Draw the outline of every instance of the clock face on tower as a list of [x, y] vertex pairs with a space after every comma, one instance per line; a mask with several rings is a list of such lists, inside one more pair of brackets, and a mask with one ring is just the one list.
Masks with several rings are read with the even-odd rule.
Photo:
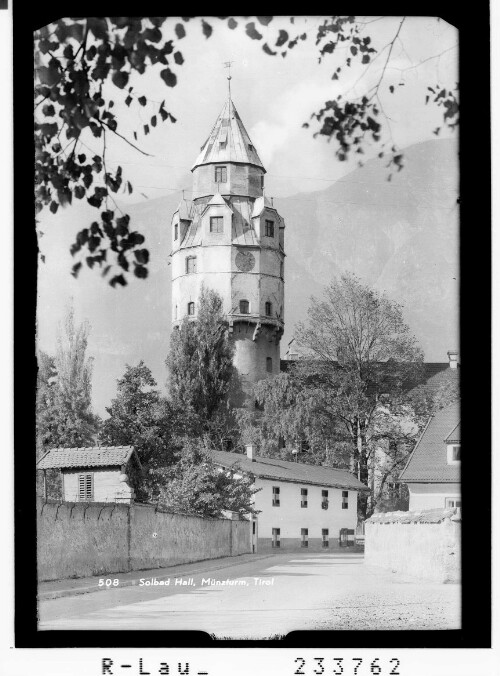
[[237, 268], [241, 271], [246, 272], [250, 271], [254, 268], [255, 264], [255, 258], [251, 252], [245, 251], [239, 251], [236, 255], [235, 261]]

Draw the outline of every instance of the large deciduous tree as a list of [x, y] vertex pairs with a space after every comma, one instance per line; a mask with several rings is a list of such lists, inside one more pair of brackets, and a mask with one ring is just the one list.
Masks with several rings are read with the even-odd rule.
[[40, 351], [38, 359], [39, 363], [37, 398], [37, 436], [43, 449], [58, 446], [84, 446], [93, 444], [100, 420], [92, 413], [91, 390], [92, 359], [87, 356], [88, 335], [90, 328], [87, 322], [75, 326], [73, 308], [69, 308], [63, 327], [59, 335], [56, 356], [52, 357]]
[[[402, 307], [385, 296], [364, 285], [353, 275], [346, 274], [335, 280], [326, 288], [322, 299], [312, 299], [307, 321], [298, 325], [296, 337], [302, 356], [286, 375], [258, 385], [256, 394], [262, 410], [259, 430], [273, 434], [275, 444], [277, 431], [298, 450], [304, 440], [313, 452], [303, 457], [314, 463], [348, 467], [368, 486], [379, 461], [391, 469], [385, 478], [395, 471], [409, 451], [423, 419], [416, 414], [407, 396], [410, 383], [418, 382], [422, 375], [423, 355], [403, 318]], [[359, 501], [360, 513], [363, 518], [375, 503], [362, 494]], [[285, 425], [279, 423], [280, 409]]]
[[[152, 101], [140, 91], [140, 75], [153, 68], [157, 72], [159, 88], [174, 88], [186, 54], [180, 51], [179, 43], [186, 36], [188, 16], [167, 23], [166, 17], [68, 17], [35, 31], [35, 84], [36, 206], [38, 214], [45, 207], [55, 214], [59, 207], [84, 199], [98, 211], [95, 220], [79, 232], [70, 252], [78, 258], [71, 272], [76, 276], [84, 264], [101, 269], [112, 285], [125, 285], [130, 271], [143, 280], [148, 274], [149, 250], [144, 247], [145, 237], [133, 228], [128, 214], [121, 212], [113, 196], [121, 191], [132, 192], [133, 186], [124, 176], [122, 166], [110, 169], [106, 153], [108, 136], [115, 135], [144, 155], [149, 155], [136, 144], [162, 121], [176, 122], [175, 117], [167, 110], [165, 101]], [[319, 60], [332, 59], [332, 80], [341, 80], [352, 66], [361, 65], [365, 69], [357, 82], [363, 79], [376, 59], [380, 57], [380, 74], [373, 86], [366, 85], [364, 94], [357, 95], [354, 86], [340, 93], [334, 84], [331, 98], [303, 126], [318, 123], [313, 135], [329, 139], [339, 162], [355, 155], [360, 162], [368, 144], [374, 144], [381, 156], [387, 155], [389, 171], [403, 169], [404, 152], [393, 143], [390, 125], [383, 106], [384, 97], [395, 96], [404, 83], [405, 69], [400, 69], [399, 87], [386, 80], [392, 61], [404, 53], [404, 34], [408, 21], [402, 16], [394, 25], [393, 33], [384, 45], [373, 39], [373, 19], [350, 16], [325, 17], [313, 34], [298, 28], [292, 15], [286, 29], [275, 25], [271, 17], [207, 17], [201, 21], [202, 39], [208, 39], [218, 30], [240, 31], [242, 36], [262, 44], [263, 52], [272, 57], [283, 56], [306, 40], [315, 39]], [[425, 83], [421, 93], [422, 99], [443, 109], [443, 125], [455, 128], [458, 122], [458, 86], [432, 82]], [[121, 100], [141, 112], [136, 130], [125, 129], [114, 105]], [[442, 54], [432, 54], [421, 62], [439, 58]]]
[[[36, 408], [36, 456], [38, 461], [50, 448], [88, 446], [93, 444], [100, 424], [100, 419], [92, 412], [91, 389], [92, 359], [87, 356], [87, 344], [90, 327], [87, 322], [75, 327], [73, 307], [70, 307], [64, 322], [64, 327], [58, 336], [58, 346], [55, 357], [38, 350], [38, 366]], [[47, 479], [47, 496], [53, 498], [62, 498], [58, 472], [49, 469]]]
[[142, 481], [135, 484], [139, 499], [148, 499], [154, 489], [155, 478], [154, 469], [171, 465], [175, 461], [179, 446], [176, 439], [178, 433], [176, 413], [165, 398], [161, 397], [155, 380], [149, 368], [141, 360], [137, 366], [127, 366], [124, 374], [117, 382], [117, 395], [106, 409], [109, 417], [103, 422], [100, 437], [103, 443], [110, 445], [133, 445], [143, 466]]
[[227, 320], [223, 310], [223, 299], [214, 291], [203, 287], [198, 301], [196, 316], [192, 318], [185, 317], [177, 328], [173, 330], [170, 343], [170, 349], [166, 362], [169, 373], [169, 394], [173, 407], [182, 412], [186, 420], [190, 421], [192, 433], [209, 433], [212, 438], [224, 437], [231, 426], [232, 418], [228, 400], [233, 370], [233, 356], [234, 348], [229, 338]]
[[216, 466], [206, 445], [202, 442], [187, 439], [180, 460], [170, 471], [164, 472], [164, 482], [158, 493], [157, 500], [160, 507], [174, 511], [214, 518], [223, 516], [225, 509], [238, 513], [240, 517], [256, 513], [253, 502], [253, 495], [260, 489], [255, 489], [252, 478], [244, 475], [237, 475], [236, 470], [225, 470]]

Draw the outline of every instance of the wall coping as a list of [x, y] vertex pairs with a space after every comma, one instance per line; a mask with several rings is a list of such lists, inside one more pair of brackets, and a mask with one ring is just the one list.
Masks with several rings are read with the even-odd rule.
[[406, 511], [399, 511], [374, 514], [364, 522], [368, 524], [413, 523], [423, 523], [434, 524], [441, 523], [447, 519], [455, 521], [461, 522], [461, 508], [454, 508], [444, 509], [439, 509]]

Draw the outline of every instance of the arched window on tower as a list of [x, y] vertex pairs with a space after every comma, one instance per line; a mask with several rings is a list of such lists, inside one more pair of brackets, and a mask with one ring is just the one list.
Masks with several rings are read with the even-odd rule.
[[193, 302], [189, 302], [188, 305], [188, 315], [190, 316], [194, 316], [195, 312], [195, 303]]
[[272, 359], [271, 357], [267, 357], [266, 360], [266, 370], [268, 373], [272, 373], [273, 371], [273, 366]]
[[239, 306], [240, 308], [240, 314], [249, 314], [249, 304], [248, 300], [240, 300]]
[[268, 302], [265, 303], [265, 312], [266, 316], [270, 317], [272, 314], [272, 303], [268, 301]]

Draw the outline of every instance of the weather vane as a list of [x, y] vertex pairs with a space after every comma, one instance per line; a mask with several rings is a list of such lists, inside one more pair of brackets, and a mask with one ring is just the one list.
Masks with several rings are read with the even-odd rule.
[[231, 85], [230, 83], [232, 78], [231, 75], [231, 65], [235, 62], [233, 61], [227, 61], [229, 62], [224, 62], [224, 67], [229, 69], [228, 74], [227, 81], [228, 79], [229, 94], [229, 98], [231, 98]]

